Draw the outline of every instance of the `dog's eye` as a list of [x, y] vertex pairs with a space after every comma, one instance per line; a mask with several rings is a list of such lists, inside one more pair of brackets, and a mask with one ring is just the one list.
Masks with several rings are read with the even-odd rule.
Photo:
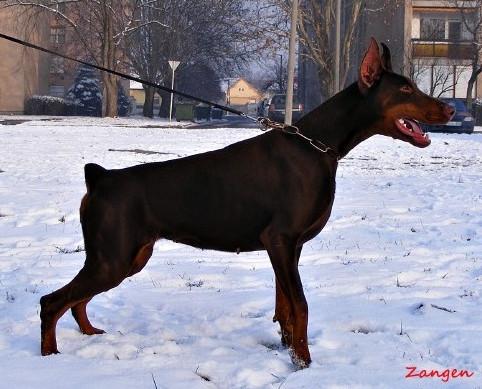
[[413, 93], [413, 89], [412, 87], [408, 85], [405, 85], [401, 87], [400, 90], [402, 93], [409, 94]]

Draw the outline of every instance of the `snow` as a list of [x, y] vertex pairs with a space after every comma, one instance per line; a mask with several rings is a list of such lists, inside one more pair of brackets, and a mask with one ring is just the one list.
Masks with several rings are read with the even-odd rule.
[[[84, 255], [78, 208], [85, 190], [82, 165], [90, 161], [111, 168], [168, 159], [214, 149], [259, 133], [253, 129], [223, 129], [153, 128], [141, 119], [55, 118], [47, 121], [35, 120], [12, 126], [1, 125], [0, 180], [0, 351], [2, 388], [155, 388], [379, 388], [474, 388], [482, 386], [482, 313], [481, 306], [482, 256], [482, 134], [462, 135], [432, 134], [432, 146], [422, 150], [392, 139], [377, 136], [365, 142], [340, 163], [337, 180], [337, 195], [331, 219], [320, 235], [304, 246], [300, 270], [310, 310], [309, 336], [313, 365], [308, 369], [295, 371], [287, 351], [279, 347], [278, 325], [271, 321], [274, 308], [273, 272], [265, 252], [234, 254], [200, 250], [166, 241], [157, 242], [154, 255], [145, 269], [116, 288], [93, 299], [88, 308], [93, 325], [105, 329], [108, 334], [90, 337], [80, 334], [69, 312], [59, 321], [57, 334], [60, 356], [40, 357], [39, 298], [70, 281], [82, 266]], [[445, 384], [438, 378], [404, 378], [407, 365], [429, 370], [465, 369], [476, 373], [470, 378], [452, 378]], [[161, 155], [109, 150], [150, 150]]]

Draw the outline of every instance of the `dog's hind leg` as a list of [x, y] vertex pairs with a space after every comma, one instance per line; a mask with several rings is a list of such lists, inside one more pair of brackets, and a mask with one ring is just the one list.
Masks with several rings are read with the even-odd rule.
[[104, 330], [93, 327], [88, 318], [86, 310], [86, 305], [90, 302], [91, 298], [88, 298], [77, 304], [71, 307], [71, 311], [74, 318], [79, 326], [81, 332], [86, 335], [102, 334], [106, 332]]
[[142, 245], [135, 256], [132, 262], [131, 268], [128, 275], [129, 277], [141, 271], [145, 266], [152, 255], [155, 241], [151, 241], [146, 244]]
[[[92, 296], [72, 306], [71, 311], [74, 318], [79, 326], [81, 332], [87, 335], [102, 334], [106, 331], [93, 327], [87, 316], [86, 307], [92, 298]], [[131, 267], [128, 273], [127, 278], [137, 273], [143, 269], [152, 255], [154, 242], [149, 242], [141, 247], [138, 251], [132, 262]]]
[[105, 261], [98, 266], [85, 265], [71, 282], [53, 293], [44, 296], [40, 299], [41, 309], [40, 315], [41, 321], [41, 354], [46, 355], [58, 353], [56, 339], [56, 325], [61, 316], [70, 308], [75, 307], [73, 311], [77, 314], [80, 321], [79, 325], [82, 330], [89, 330], [87, 315], [83, 316], [87, 302], [95, 295], [108, 290], [120, 284], [127, 276], [129, 271], [129, 267], [117, 263], [116, 267], [105, 266]]

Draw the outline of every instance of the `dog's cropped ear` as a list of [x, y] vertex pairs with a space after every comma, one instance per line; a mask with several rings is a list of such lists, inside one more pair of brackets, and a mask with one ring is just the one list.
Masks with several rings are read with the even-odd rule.
[[390, 51], [388, 47], [385, 43], [381, 43], [382, 49], [382, 58], [381, 56], [382, 64], [383, 68], [388, 71], [392, 72], [393, 70], [392, 68], [391, 55]]
[[383, 71], [382, 64], [378, 44], [374, 38], [371, 38], [370, 45], [366, 53], [360, 66], [359, 73], [358, 84], [360, 91], [364, 94], [368, 93], [369, 88], [371, 88], [380, 77]]

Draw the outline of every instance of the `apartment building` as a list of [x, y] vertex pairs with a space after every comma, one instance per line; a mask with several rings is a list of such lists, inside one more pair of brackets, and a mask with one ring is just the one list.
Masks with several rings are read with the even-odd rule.
[[[33, 49], [29, 49], [4, 40], [0, 40], [0, 90], [0, 113], [23, 113], [25, 101], [33, 95], [48, 95], [58, 97], [64, 97], [67, 90], [73, 82], [77, 69], [77, 64], [67, 61], [62, 58], [39, 52]], [[0, 24], [3, 33], [61, 52], [67, 52], [74, 44], [72, 33], [61, 20], [50, 13], [36, 13], [34, 22], [31, 16], [15, 7], [8, 8], [0, 9]], [[55, 5], [61, 13], [65, 12], [65, 4], [59, 3]]]
[[[422, 90], [437, 97], [466, 98], [467, 84], [472, 71], [472, 57], [479, 55], [474, 49], [474, 27], [479, 17], [480, 9], [475, 2], [471, 3], [463, 2], [466, 7], [462, 13], [460, 8], [457, 8], [455, 1], [426, 0], [413, 0], [412, 35], [412, 44], [411, 75]], [[479, 83], [477, 81], [473, 93], [474, 97], [479, 96]]]
[[[31, 49], [25, 48], [14, 43], [1, 39], [0, 41], [0, 113], [23, 113], [24, 109], [24, 103], [27, 98], [35, 94], [48, 94], [48, 81], [43, 75], [48, 73], [49, 63], [48, 56]], [[18, 29], [18, 26], [26, 22], [26, 16], [13, 13], [12, 9], [0, 9], [0, 24], [3, 32], [21, 39], [26, 39], [26, 32]], [[41, 44], [48, 36], [48, 29], [41, 28], [28, 35], [30, 40], [37, 44]], [[39, 23], [40, 27], [47, 24]]]
[[[394, 70], [413, 78], [423, 91], [437, 97], [453, 97], [462, 98], [466, 96], [467, 85], [471, 72], [471, 59], [474, 54], [473, 47], [474, 38], [462, 20], [461, 11], [452, 0], [367, 0], [365, 8], [360, 18], [356, 35], [352, 46], [351, 61], [347, 85], [357, 79], [358, 67], [371, 37], [375, 37], [380, 42], [384, 42], [391, 48]], [[306, 60], [302, 55], [305, 48], [301, 47], [299, 62], [299, 98], [308, 110], [320, 104], [327, 97], [321, 96], [315, 65]], [[476, 21], [481, 11], [476, 2], [465, 2], [464, 14], [467, 21]], [[350, 9], [352, 0], [342, 0], [342, 34], [344, 27], [344, 18], [350, 17], [346, 10]], [[482, 82], [477, 82], [473, 92], [475, 97], [482, 96]]]

